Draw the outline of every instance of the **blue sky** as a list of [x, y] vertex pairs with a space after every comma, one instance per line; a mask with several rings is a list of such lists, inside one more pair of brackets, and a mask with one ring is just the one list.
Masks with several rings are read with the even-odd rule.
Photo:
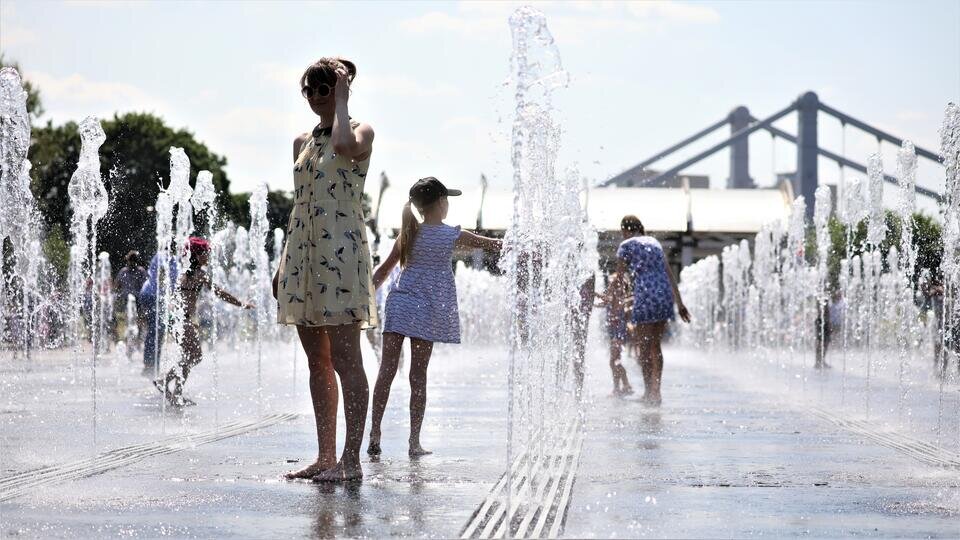
[[[319, 56], [340, 54], [354, 60], [360, 69], [351, 100], [351, 115], [374, 125], [377, 135], [371, 178], [384, 169], [395, 183], [404, 185], [423, 175], [435, 175], [451, 184], [473, 187], [483, 171], [494, 185], [509, 186], [507, 134], [512, 107], [508, 85], [510, 40], [507, 18], [518, 2], [148, 2], [96, 1], [58, 2], [5, 0], [0, 6], [0, 49], [22, 64], [26, 77], [40, 85], [48, 117], [56, 122], [129, 110], [155, 111], [177, 127], [187, 127], [213, 149], [227, 157], [235, 191], [244, 191], [264, 180], [274, 189], [289, 189], [292, 139], [315, 121], [299, 95], [298, 78], [304, 67]], [[815, 90], [823, 102], [936, 151], [937, 133], [946, 102], [960, 99], [960, 1], [898, 2], [534, 2], [546, 15], [572, 81], [556, 100], [565, 131], [561, 159], [591, 181], [602, 181], [719, 118], [741, 103], [761, 118], [780, 109], [806, 90]], [[752, 174], [759, 184], [772, 183], [772, 150], [769, 135], [751, 137]], [[864, 163], [877, 142], [848, 130], [846, 155]], [[687, 171], [710, 174], [715, 186], [721, 186], [728, 171], [725, 152]], [[840, 152], [840, 125], [822, 116], [821, 144]], [[793, 171], [794, 151], [785, 142], [776, 147], [777, 172]], [[934, 188], [942, 187], [942, 171], [923, 163], [919, 182]], [[821, 179], [834, 181], [838, 168], [823, 162]], [[894, 170], [894, 148], [884, 145], [886, 169]], [[797, 121], [790, 115], [777, 125], [795, 134]]]

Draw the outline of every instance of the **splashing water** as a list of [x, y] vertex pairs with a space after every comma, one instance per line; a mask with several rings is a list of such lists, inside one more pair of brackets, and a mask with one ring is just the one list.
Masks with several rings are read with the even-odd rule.
[[[206, 229], [202, 234], [211, 240], [212, 246], [208, 264], [208, 273], [212, 278], [212, 283], [218, 283], [217, 278], [219, 271], [220, 257], [218, 257], [217, 247], [213, 233], [217, 224], [218, 216], [216, 201], [217, 193], [213, 183], [213, 174], [209, 171], [203, 170], [198, 173], [191, 200], [193, 210], [202, 214]], [[216, 309], [217, 301], [212, 287], [204, 293], [204, 300], [211, 306], [214, 315], [211, 319], [210, 332], [210, 340], [211, 346], [208, 353], [212, 358], [212, 369], [214, 412], [215, 425], [219, 425], [219, 402], [220, 398], [219, 377], [219, 364], [218, 355], [215, 349], [219, 336], [220, 318], [216, 316]]]
[[[582, 320], [580, 290], [590, 275], [590, 258], [596, 259], [596, 250], [590, 255], [585, 213], [580, 201], [581, 182], [575, 173], [558, 174], [556, 164], [561, 132], [552, 103], [552, 92], [567, 85], [568, 76], [562, 67], [558, 50], [542, 14], [531, 7], [521, 7], [509, 18], [513, 39], [512, 69], [516, 113], [512, 125], [513, 221], [504, 241], [504, 254], [500, 263], [505, 272], [513, 317], [510, 327], [508, 434], [508, 463], [519, 462], [518, 475], [528, 474], [550, 452], [556, 449], [566, 426], [580, 414], [578, 371], [571, 360], [577, 356], [578, 326]], [[516, 492], [512, 481], [508, 481], [508, 514], [503, 523], [511, 524], [515, 507], [529, 494], [530, 484], [524, 482]]]
[[[917, 272], [917, 254], [912, 231], [916, 202], [916, 150], [908, 140], [899, 151], [897, 164], [898, 196], [893, 206], [902, 228], [899, 239], [895, 227], [888, 231], [882, 197], [884, 174], [879, 153], [870, 157], [867, 182], [845, 179], [837, 217], [847, 230], [846, 253], [833, 253], [829, 230], [831, 196], [825, 185], [816, 191], [813, 231], [805, 231], [803, 200], [795, 200], [789, 222], [766, 225], [754, 238], [751, 275], [749, 245], [729, 246], [721, 254], [722, 268], [718, 269], [716, 258], [708, 257], [682, 270], [680, 285], [689, 310], [706, 323], [680, 326], [681, 340], [692, 347], [724, 343], [739, 358], [753, 358], [755, 373], [783, 374], [788, 392], [792, 385], [816, 376], [822, 390], [817, 397], [800, 393], [798, 398], [855, 418], [859, 417], [891, 431], [904, 431], [920, 438], [935, 438], [933, 447], [948, 451], [960, 447], [960, 400], [947, 399], [943, 393], [960, 380], [958, 373], [944, 369], [956, 361], [952, 353], [960, 311], [956, 298], [960, 271], [960, 108], [949, 104], [940, 133], [946, 177], [942, 213], [944, 250], [941, 265], [943, 293], [936, 292], [937, 272]], [[829, 370], [811, 370], [807, 359], [819, 351], [831, 362], [842, 360], [844, 370], [836, 378]], [[804, 256], [805, 238], [812, 232], [816, 237], [816, 258]], [[855, 232], [865, 224], [867, 233], [864, 245], [854, 246]], [[828, 340], [825, 330], [828, 319], [835, 335]], [[836, 297], [826, 298], [827, 287], [836, 287]], [[718, 303], [718, 278], [722, 278], [722, 294]]]
[[944, 293], [940, 327], [939, 368], [941, 372], [940, 399], [940, 413], [937, 424], [937, 437], [939, 442], [941, 436], [944, 395], [944, 388], [947, 354], [948, 348], [957, 346], [951, 343], [956, 333], [955, 329], [960, 323], [960, 304], [956, 298], [960, 277], [960, 108], [954, 103], [948, 103], [940, 131], [941, 142], [940, 151], [945, 169], [945, 179], [944, 196], [942, 204], [943, 242], [943, 257], [941, 263]]
[[267, 296], [270, 287], [271, 280], [269, 259], [265, 248], [268, 234], [267, 204], [268, 188], [266, 184], [260, 183], [251, 194], [249, 201], [251, 224], [248, 238], [249, 258], [252, 263], [252, 273], [249, 293], [255, 309], [255, 330], [254, 337], [257, 354], [257, 399], [258, 407], [262, 413], [262, 345], [264, 337], [264, 330], [270, 311], [275, 311], [276, 307], [271, 295]]
[[[1, 269], [0, 285], [0, 337], [5, 333], [8, 320], [18, 317], [19, 347], [29, 358], [35, 328], [34, 319], [50, 302], [51, 295], [44, 292], [41, 277], [52, 273], [40, 247], [41, 221], [36, 202], [30, 189], [30, 163], [27, 159], [31, 129], [26, 105], [27, 95], [18, 71], [10, 67], [0, 69], [0, 197], [4, 202], [4, 210], [0, 215], [0, 245], [8, 238], [14, 263], [12, 268]], [[19, 313], [5, 311], [15, 303], [7, 300], [18, 295], [21, 299]]]
[[[94, 285], [96, 265], [97, 225], [108, 210], [108, 195], [100, 171], [99, 149], [107, 138], [98, 119], [88, 116], [80, 123], [81, 147], [78, 165], [68, 185], [68, 195], [73, 212], [70, 229], [74, 244], [71, 248], [70, 274], [69, 278], [73, 337], [75, 344], [79, 347], [82, 320], [80, 313], [89, 312], [89, 328], [93, 342], [90, 364], [93, 413], [92, 417], [93, 433], [93, 448], [97, 448], [97, 356], [100, 346], [98, 339], [99, 316], [98, 295], [94, 291]], [[85, 306], [85, 297], [89, 293], [89, 305]]]

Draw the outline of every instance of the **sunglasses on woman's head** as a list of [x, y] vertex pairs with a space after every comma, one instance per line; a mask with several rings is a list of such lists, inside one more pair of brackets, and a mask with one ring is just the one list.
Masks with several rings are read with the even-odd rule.
[[319, 97], [325, 97], [330, 95], [332, 89], [331, 86], [325, 83], [321, 83], [316, 87], [307, 86], [303, 86], [301, 92], [304, 98], [309, 99], [315, 95]]

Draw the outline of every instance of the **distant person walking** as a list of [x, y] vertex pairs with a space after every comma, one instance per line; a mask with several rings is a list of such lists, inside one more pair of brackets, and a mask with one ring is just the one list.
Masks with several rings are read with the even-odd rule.
[[[477, 235], [443, 223], [449, 208], [448, 196], [458, 196], [462, 191], [447, 189], [437, 178], [427, 177], [417, 181], [410, 189], [408, 202], [404, 205], [400, 235], [388, 257], [374, 274], [374, 286], [380, 288], [398, 262], [402, 270], [386, 299], [381, 363], [374, 391], [371, 429], [367, 453], [373, 456], [381, 454], [381, 426], [392, 383], [396, 373], [404, 339], [409, 338], [411, 343], [410, 382], [410, 428], [408, 456], [417, 457], [432, 453], [421, 446], [420, 435], [426, 403], [427, 370], [434, 342], [460, 343], [460, 332], [457, 296], [452, 265], [452, 256], [455, 246], [499, 250], [503, 244], [500, 240]], [[419, 224], [410, 207], [415, 206], [424, 221]]]
[[146, 328], [144, 340], [144, 347], [143, 356], [144, 360], [143, 375], [149, 377], [154, 375], [162, 347], [166, 326], [166, 315], [163, 309], [163, 303], [166, 295], [170, 292], [177, 282], [178, 276], [178, 267], [175, 255], [168, 256], [167, 268], [161, 272], [160, 263], [160, 257], [159, 253], [152, 257], [148, 270], [148, 277], [140, 290], [138, 305], [141, 309]]
[[[128, 297], [132, 295], [135, 303], [139, 303], [139, 294], [148, 277], [147, 269], [143, 265], [139, 251], [131, 250], [125, 255], [125, 266], [119, 270], [115, 279], [115, 290], [117, 294], [117, 301], [114, 309], [117, 314], [117, 321], [125, 318], [127, 309]], [[137, 325], [138, 329], [137, 336], [142, 340], [145, 320], [142, 315], [144, 307], [137, 305]]]
[[[274, 294], [278, 301], [278, 323], [295, 326], [307, 357], [319, 448], [317, 460], [301, 470], [288, 473], [287, 478], [312, 478], [316, 481], [346, 481], [363, 478], [359, 455], [362, 442], [369, 396], [369, 390], [360, 352], [360, 331], [378, 325], [369, 248], [362, 204], [364, 184], [373, 150], [374, 131], [370, 125], [352, 120], [348, 110], [350, 86], [357, 73], [356, 65], [346, 59], [327, 56], [307, 67], [300, 79], [301, 93], [319, 120], [313, 130], [296, 138], [294, 142], [294, 205], [289, 218], [286, 240], [278, 270], [273, 279]], [[339, 464], [336, 459], [336, 422], [339, 397], [334, 373], [338, 374], [343, 392], [346, 424], [346, 438]]]
[[661, 404], [661, 383], [663, 364], [661, 341], [668, 321], [674, 319], [674, 305], [684, 323], [690, 321], [689, 313], [683, 303], [667, 258], [659, 242], [651, 236], [646, 235], [643, 224], [636, 216], [628, 215], [621, 220], [621, 231], [624, 239], [617, 251], [618, 263], [618, 273], [625, 274], [628, 270], [632, 276], [634, 301], [632, 319], [636, 327], [636, 340], [639, 360], [643, 374], [645, 390], [642, 401], [655, 407]]

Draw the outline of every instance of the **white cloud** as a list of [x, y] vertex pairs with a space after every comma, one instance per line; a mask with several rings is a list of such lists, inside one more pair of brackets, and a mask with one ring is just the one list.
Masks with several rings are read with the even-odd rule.
[[24, 73], [26, 79], [36, 84], [40, 90], [43, 103], [48, 115], [57, 120], [78, 120], [88, 115], [105, 117], [119, 111], [142, 111], [168, 113], [173, 109], [169, 104], [132, 84], [107, 81], [95, 81], [78, 74], [58, 77], [45, 72], [31, 72]]
[[28, 44], [36, 41], [37, 37], [35, 32], [27, 28], [16, 25], [17, 15], [16, 3], [12, 1], [0, 2], [0, 50], [10, 49], [10, 47]]
[[[710, 6], [671, 1], [659, 0], [638, 2], [539, 2], [534, 5], [548, 14], [550, 29], [555, 29], [558, 42], [581, 43], [588, 41], [591, 36], [617, 32], [634, 32], [678, 24], [710, 24], [720, 21], [720, 14]], [[511, 13], [526, 2], [478, 2], [470, 1], [457, 4], [457, 14], [435, 11], [403, 20], [399, 24], [400, 28], [408, 32], [417, 34], [438, 33], [453, 34], [472, 39], [489, 39], [507, 35], [507, 21]]]
[[141, 7], [150, 3], [149, 0], [65, 0], [64, 5], [68, 7], [100, 9], [107, 8], [118, 8]]
[[302, 128], [301, 115], [281, 113], [274, 109], [259, 107], [241, 107], [231, 109], [214, 117], [207, 123], [207, 127], [213, 132], [226, 139], [235, 138], [247, 139], [252, 138], [262, 138], [265, 133], [275, 133], [292, 134], [297, 132], [298, 127]]
[[264, 77], [268, 80], [287, 87], [296, 87], [297, 84], [304, 71], [305, 66], [297, 67], [286, 65], [271, 63], [266, 63], [257, 65], [257, 68]]
[[504, 31], [505, 21], [489, 16], [470, 18], [434, 11], [415, 17], [402, 20], [397, 25], [403, 30], [414, 34], [437, 33], [452, 33], [469, 38], [490, 38]]
[[895, 118], [900, 121], [905, 122], [930, 122], [930, 116], [924, 112], [915, 110], [900, 110], [895, 113]]
[[18, 46], [32, 43], [36, 41], [37, 37], [35, 33], [28, 29], [14, 26], [4, 25], [0, 34], [0, 48], [5, 49], [14, 46]]
[[647, 18], [688, 23], [714, 23], [720, 20], [720, 14], [711, 7], [673, 1], [646, 1], [642, 2], [630, 2], [626, 4], [627, 11], [638, 18]]
[[358, 79], [356, 83], [359, 88], [372, 95], [387, 95], [403, 97], [427, 97], [456, 96], [461, 94], [460, 89], [452, 84], [440, 81], [430, 80], [420, 80], [408, 76], [386, 75], [381, 76], [373, 75], [362, 80]]

